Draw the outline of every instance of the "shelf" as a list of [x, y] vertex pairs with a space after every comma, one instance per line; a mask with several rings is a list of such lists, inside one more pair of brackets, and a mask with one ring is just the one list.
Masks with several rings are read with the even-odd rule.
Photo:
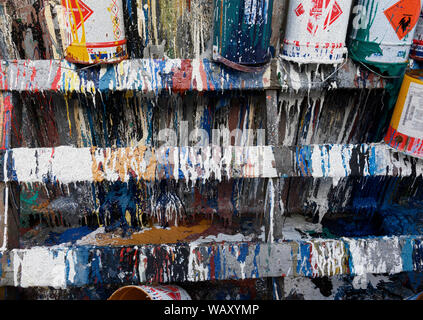
[[[333, 178], [338, 179], [349, 176], [420, 176], [423, 172], [423, 161], [409, 157], [394, 151], [384, 144], [363, 144], [361, 145], [314, 145], [294, 147], [253, 146], [247, 147], [221, 147], [217, 146], [203, 147], [170, 147], [155, 149], [150, 147], [106, 148], [77, 148], [66, 146], [54, 148], [19, 148], [3, 151], [0, 160], [7, 172], [8, 180], [25, 183], [46, 182], [54, 182], [69, 183], [83, 181], [87, 182], [118, 181], [126, 182], [131, 178], [151, 181], [163, 179], [184, 180], [203, 180], [212, 179], [261, 178], [296, 177]], [[4, 181], [4, 169], [0, 174], [0, 178]]]
[[367, 70], [363, 70], [349, 60], [341, 66], [320, 66], [316, 75], [317, 65], [303, 66], [301, 72], [298, 65], [281, 59], [274, 59], [261, 71], [253, 73], [246, 73], [230, 69], [223, 65], [206, 59], [166, 59], [132, 59], [113, 65], [85, 67], [81, 68], [64, 60], [6, 60], [0, 61], [0, 91], [30, 92], [49, 91], [64, 93], [90, 93], [110, 91], [123, 91], [130, 90], [156, 94], [163, 92], [209, 91], [214, 92], [233, 90], [256, 90], [279, 89], [286, 90], [291, 89], [296, 91], [313, 89], [320, 90], [324, 88], [384, 88], [385, 82]]
[[353, 275], [376, 274], [393, 274], [408, 271], [423, 271], [423, 242], [421, 237], [402, 236], [398, 237], [323, 239], [317, 239], [309, 241], [285, 241], [278, 243], [231, 242], [219, 243], [193, 243], [149, 245], [124, 247], [101, 247], [87, 246], [57, 247], [35, 247], [28, 249], [17, 249], [3, 253], [1, 260], [1, 284], [6, 285], [26, 287], [37, 287], [48, 286], [59, 288], [97, 284], [117, 283], [122, 284], [153, 282], [167, 283], [171, 282], [261, 278], [266, 277], [296, 276], [317, 277], [347, 274]]

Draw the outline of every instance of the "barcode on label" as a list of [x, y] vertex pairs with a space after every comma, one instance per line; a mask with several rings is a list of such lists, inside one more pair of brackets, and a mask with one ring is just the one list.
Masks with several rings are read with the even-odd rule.
[[407, 135], [411, 137], [419, 138], [423, 138], [423, 86], [415, 83], [410, 83], [409, 91], [406, 98], [403, 110], [398, 128], [398, 132]]

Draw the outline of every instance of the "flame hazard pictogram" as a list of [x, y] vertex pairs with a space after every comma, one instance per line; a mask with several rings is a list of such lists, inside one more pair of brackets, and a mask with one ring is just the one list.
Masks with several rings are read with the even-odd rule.
[[75, 18], [76, 29], [80, 28], [83, 22], [87, 21], [88, 18], [93, 14], [93, 10], [88, 7], [85, 3], [80, 0], [62, 0], [62, 4], [66, 9], [66, 13], [70, 15], [73, 11], [73, 15]]
[[[316, 34], [319, 27], [319, 21], [324, 17], [323, 29], [326, 30], [330, 26], [341, 16], [343, 12], [339, 4], [335, 1], [331, 9], [328, 11], [328, 7], [331, 1], [329, 0], [312, 0], [313, 6], [310, 11], [310, 18], [307, 26], [307, 30], [312, 34]], [[295, 10], [296, 15], [300, 16], [306, 12], [302, 3]]]
[[385, 16], [386, 16], [397, 35], [400, 40], [401, 40], [414, 28], [417, 23], [421, 9], [421, 5], [420, 0], [401, 0], [396, 3], [389, 8], [384, 11]]

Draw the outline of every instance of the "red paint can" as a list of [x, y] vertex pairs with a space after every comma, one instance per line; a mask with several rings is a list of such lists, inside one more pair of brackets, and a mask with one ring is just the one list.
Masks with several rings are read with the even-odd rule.
[[148, 286], [144, 285], [138, 286], [132, 285], [123, 287], [117, 290], [112, 294], [108, 300], [192, 300], [188, 294], [185, 290], [178, 286], [172, 285], [164, 285]]

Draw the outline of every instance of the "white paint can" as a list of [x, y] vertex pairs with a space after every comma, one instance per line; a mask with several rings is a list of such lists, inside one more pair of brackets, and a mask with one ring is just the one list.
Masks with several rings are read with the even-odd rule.
[[347, 51], [345, 44], [352, 0], [291, 0], [289, 5], [285, 35], [282, 47], [282, 58], [286, 60], [302, 63], [337, 64], [344, 62], [344, 55]]
[[108, 300], [191, 300], [191, 298], [187, 292], [182, 288], [178, 286], [172, 285], [157, 285], [153, 286], [141, 285], [140, 286], [130, 285], [121, 288], [117, 290], [110, 296]]
[[391, 64], [402, 64], [407, 63], [414, 34], [416, 25], [422, 8], [420, 0], [358, 0], [357, 5], [353, 8], [352, 27], [352, 31], [350, 37], [349, 51], [352, 58], [357, 61], [374, 63]]
[[104, 63], [115, 63], [127, 58], [127, 48], [125, 35], [122, 0], [62, 0], [65, 25], [66, 45], [65, 54], [66, 59], [73, 63], [85, 64]]

